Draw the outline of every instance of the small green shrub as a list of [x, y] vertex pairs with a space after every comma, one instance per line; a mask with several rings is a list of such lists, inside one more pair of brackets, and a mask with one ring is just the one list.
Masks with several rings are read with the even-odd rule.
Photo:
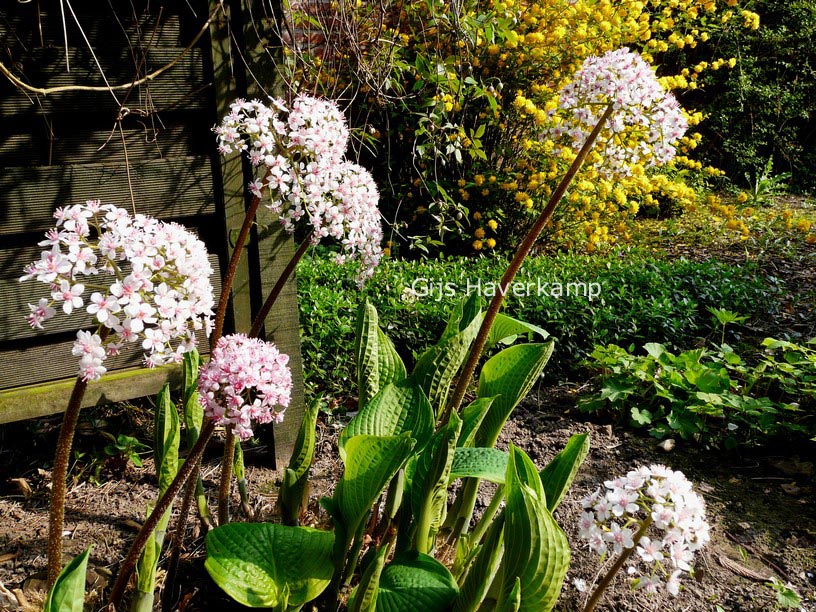
[[[533, 258], [526, 262], [517, 280], [520, 286], [532, 283], [530, 295], [507, 295], [505, 313], [543, 328], [556, 339], [556, 349], [547, 375], [552, 381], [577, 374], [580, 361], [586, 358], [596, 344], [661, 342], [671, 347], [687, 345], [713, 332], [708, 308], [727, 307], [749, 315], [773, 313], [779, 287], [774, 279], [765, 279], [755, 265], [732, 265], [714, 261], [695, 262], [686, 260], [664, 261], [639, 253], [623, 253], [604, 257], [572, 255]], [[481, 279], [481, 292], [489, 291], [491, 282], [497, 283], [506, 262], [497, 256], [478, 259], [445, 258], [417, 261], [385, 261], [370, 286], [368, 298], [377, 308], [400, 355], [410, 366], [417, 350], [434, 342], [444, 328], [448, 309]], [[342, 268], [320, 255], [302, 261], [298, 270], [301, 300], [302, 350], [309, 389], [325, 391], [336, 397], [347, 397], [355, 392], [354, 364], [340, 356], [349, 354], [354, 342], [354, 305], [360, 301], [360, 292]], [[569, 288], [566, 283], [599, 283], [600, 296], [583, 295], [580, 286]], [[551, 295], [560, 282], [564, 295], [555, 298]], [[543, 295], [539, 295], [539, 283], [546, 287]]]
[[[627, 350], [614, 344], [596, 347], [591, 356], [591, 364], [603, 371], [598, 376], [601, 391], [579, 402], [584, 411], [610, 410], [639, 427], [648, 427], [650, 434], [660, 438], [675, 434], [686, 439], [723, 441], [728, 448], [739, 442], [783, 433], [816, 436], [814, 401], [816, 397], [816, 350], [808, 346], [770, 339], [763, 341], [765, 351], [752, 366], [725, 343], [712, 349], [698, 348], [674, 354], [657, 342], [644, 345], [645, 355], [633, 355], [633, 347]], [[808, 344], [816, 345], [816, 338]]]

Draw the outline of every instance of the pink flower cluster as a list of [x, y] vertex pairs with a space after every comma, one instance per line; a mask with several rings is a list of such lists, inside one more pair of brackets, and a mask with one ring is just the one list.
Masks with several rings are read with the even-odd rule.
[[339, 260], [360, 260], [359, 283], [371, 277], [382, 256], [382, 228], [378, 206], [379, 194], [370, 173], [358, 165], [345, 160], [349, 131], [343, 115], [334, 102], [302, 95], [297, 97], [289, 109], [281, 100], [272, 100], [269, 107], [258, 101], [238, 100], [232, 104], [230, 112], [215, 129], [222, 155], [237, 151], [245, 152], [253, 166], [266, 169], [265, 179], [256, 179], [249, 188], [257, 198], [267, 193], [272, 201], [267, 206], [278, 215], [286, 230], [291, 233], [302, 218], [310, 225], [311, 239], [315, 244], [325, 237], [336, 239], [344, 250]]
[[653, 68], [642, 59], [640, 55], [624, 48], [587, 58], [570, 83], [561, 91], [559, 103], [560, 112], [548, 134], [555, 140], [567, 140], [575, 150], [580, 149], [610, 103], [614, 111], [597, 141], [604, 160], [599, 164], [599, 171], [608, 176], [627, 176], [632, 164], [642, 164], [647, 167], [668, 163], [675, 155], [675, 143], [687, 132], [688, 123], [676, 98], [664, 89], [657, 79]]
[[292, 386], [292, 379], [287, 355], [280, 353], [274, 344], [240, 334], [234, 334], [220, 338], [208, 363], [201, 367], [198, 383], [200, 399], [206, 415], [221, 425], [233, 425], [235, 434], [242, 440], [250, 438], [253, 433], [251, 428], [252, 420], [260, 423], [279, 422], [283, 421], [284, 409], [289, 405]]
[[[587, 541], [591, 550], [602, 556], [610, 551], [619, 556], [624, 550], [636, 548], [638, 563], [646, 567], [635, 580], [635, 587], [653, 593], [664, 587], [672, 595], [678, 595], [682, 571], [690, 572], [694, 553], [704, 547], [710, 539], [709, 526], [705, 519], [705, 505], [703, 499], [692, 490], [692, 484], [683, 473], [660, 465], [654, 465], [633, 470], [624, 476], [604, 483], [606, 491], [597, 491], [581, 501], [584, 509], [579, 521], [579, 536]], [[651, 525], [636, 543], [633, 539], [647, 519]], [[648, 531], [653, 528], [660, 537], [650, 537]], [[629, 572], [637, 574], [638, 570], [634, 565]]]
[[[104, 363], [107, 356], [117, 354], [126, 343], [140, 342], [146, 353], [145, 364], [150, 367], [180, 360], [183, 353], [195, 346], [195, 330], [205, 329], [209, 333], [213, 302], [213, 291], [209, 278], [213, 272], [204, 243], [179, 224], [162, 222], [141, 214], [132, 216], [124, 209], [91, 200], [83, 204], [59, 208], [54, 214], [57, 224], [38, 245], [49, 248], [42, 252], [40, 260], [27, 265], [21, 281], [34, 279], [49, 285], [50, 295], [29, 306], [28, 322], [32, 327], [43, 329], [43, 323], [57, 314], [57, 308], [68, 314], [83, 308], [99, 323], [95, 332], [79, 331], [72, 353], [80, 358], [78, 375], [87, 380], [97, 380], [106, 370]], [[110, 330], [104, 342], [100, 333], [104, 327]]]

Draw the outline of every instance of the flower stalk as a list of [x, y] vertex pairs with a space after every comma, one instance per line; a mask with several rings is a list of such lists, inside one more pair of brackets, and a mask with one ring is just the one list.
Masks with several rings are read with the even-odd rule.
[[[583, 612], [592, 612], [595, 608], [604, 592], [620, 569], [633, 553], [635, 550], [635, 546], [629, 548], [625, 548], [597, 586], [585, 606]], [[648, 515], [641, 525], [633, 538], [633, 542], [639, 542], [642, 537], [646, 534], [653, 521], [651, 515]]]
[[500, 281], [500, 288], [495, 294], [486, 312], [480, 328], [459, 378], [453, 394], [441, 418], [441, 425], [447, 424], [452, 412], [459, 410], [492, 326], [499, 311], [508, 287], [512, 282], [541, 232], [550, 221], [557, 206], [586, 159], [605, 124], [613, 112], [613, 106], [609, 104], [573, 161], [570, 167], [553, 193], [544, 209], [523, 240]]

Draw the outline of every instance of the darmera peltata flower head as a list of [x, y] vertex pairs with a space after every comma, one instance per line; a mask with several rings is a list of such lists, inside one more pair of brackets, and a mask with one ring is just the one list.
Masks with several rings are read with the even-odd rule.
[[206, 415], [220, 425], [233, 425], [235, 435], [244, 440], [252, 436], [252, 423], [281, 422], [291, 397], [292, 381], [288, 355], [282, 353], [272, 344], [256, 338], [249, 338], [242, 334], [234, 334], [220, 338], [213, 350], [209, 361], [201, 367], [198, 384], [199, 397]]
[[163, 222], [141, 214], [132, 215], [124, 209], [91, 200], [87, 203], [59, 208], [55, 213], [56, 225], [38, 245], [46, 247], [39, 260], [26, 266], [22, 281], [34, 279], [47, 285], [49, 294], [29, 306], [28, 322], [32, 327], [42, 329], [44, 323], [61, 312], [66, 315], [83, 311], [90, 314], [97, 329], [78, 332], [72, 351], [79, 359], [79, 376], [86, 380], [97, 380], [106, 370], [104, 363], [107, 356], [118, 353], [126, 343], [140, 343], [145, 352], [145, 364], [150, 367], [180, 360], [183, 353], [195, 346], [195, 331], [203, 329], [209, 334], [214, 300], [210, 278], [212, 271], [204, 243], [180, 224]]
[[603, 159], [596, 164], [601, 174], [608, 176], [627, 176], [632, 165], [639, 164], [645, 167], [663, 165], [675, 156], [675, 143], [687, 132], [688, 123], [676, 98], [661, 85], [656, 76], [654, 68], [648, 64], [635, 52], [623, 48], [587, 58], [568, 85], [561, 90], [557, 107], [550, 112], [551, 127], [547, 131], [553, 141], [579, 150], [609, 105], [614, 111], [603, 129], [596, 144], [596, 150]]
[[312, 242], [316, 243], [325, 238], [333, 238], [341, 247], [340, 261], [359, 261], [360, 267], [357, 277], [360, 284], [370, 277], [381, 258], [382, 226], [378, 208], [379, 194], [373, 179], [367, 170], [345, 159], [349, 133], [345, 118], [334, 102], [301, 95], [289, 107], [281, 100], [272, 100], [268, 106], [259, 101], [237, 100], [220, 125], [215, 127], [220, 150], [224, 155], [238, 151], [246, 154], [251, 164], [263, 170], [265, 176], [255, 179], [249, 188], [256, 197], [269, 197], [268, 208], [278, 215], [285, 229], [291, 234], [299, 224], [306, 224]]
[[[630, 558], [635, 587], [651, 593], [663, 588], [673, 595], [678, 595], [681, 575], [691, 571], [694, 554], [710, 542], [709, 526], [705, 518], [705, 503], [684, 474], [661, 465], [654, 465], [633, 470], [623, 476], [604, 483], [604, 487], [582, 500], [584, 510], [579, 520], [579, 536], [588, 542], [589, 549], [603, 557], [608, 554], [619, 555], [627, 550], [636, 549]], [[647, 529], [634, 541], [644, 524]]]

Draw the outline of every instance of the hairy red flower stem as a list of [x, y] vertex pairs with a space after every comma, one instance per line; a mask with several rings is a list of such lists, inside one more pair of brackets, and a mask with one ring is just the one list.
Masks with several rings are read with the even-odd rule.
[[268, 296], [260, 311], [256, 316], [249, 333], [249, 337], [257, 337], [260, 333], [266, 318], [289, 278], [294, 271], [299, 261], [311, 245], [312, 233], [310, 233], [303, 241], [281, 274], [278, 280]]
[[440, 424], [443, 425], [447, 423], [452, 412], [459, 410], [485, 344], [491, 327], [499, 311], [508, 287], [514, 279], [538, 237], [550, 220], [557, 206], [588, 155], [599, 135], [601, 130], [613, 111], [613, 106], [609, 105], [595, 126], [538, 218], [523, 240], [501, 279], [499, 289], [495, 294], [485, 314], [480, 328], [459, 378], [456, 388], [441, 417]]
[[[224, 321], [236, 270], [246, 241], [255, 218], [261, 200], [260, 196], [254, 196], [247, 211], [234, 248], [224, 279], [218, 306], [215, 317], [213, 331], [210, 340], [210, 345], [213, 349], [223, 334]], [[272, 171], [268, 169], [263, 181], [265, 184]]]
[[[614, 577], [626, 561], [632, 554], [636, 546], [624, 550], [609, 570], [593, 592], [590, 598], [584, 608], [583, 612], [592, 612], [599, 601], [603, 593], [609, 585]], [[645, 534], [652, 523], [652, 518], [650, 514], [644, 521], [633, 538], [633, 541], [636, 545]]]
[[[47, 582], [49, 589], [56, 581], [62, 568], [62, 534], [64, 526], [64, 517], [66, 490], [66, 482], [71, 449], [84, 395], [87, 388], [88, 382], [77, 376], [61, 425], [55, 453], [55, 457], [51, 476], [52, 486], [49, 504], [49, 525], [47, 555]], [[111, 332], [108, 328], [103, 327], [98, 334], [103, 342]]]
[[158, 524], [163, 515], [170, 506], [175, 497], [188, 480], [196, 471], [207, 444], [215, 428], [215, 422], [209, 419], [203, 426], [198, 440], [192, 448], [171, 484], [159, 500], [137, 535], [127, 555], [122, 563], [116, 580], [112, 588], [109, 600], [113, 610], [120, 604], [132, 572], [144, 547]]
[[226, 436], [223, 456], [220, 473], [220, 479], [218, 493], [218, 525], [226, 525], [229, 521], [229, 505], [230, 487], [233, 473], [232, 469], [235, 453], [235, 445], [236, 443], [233, 426], [229, 425], [226, 430]]

